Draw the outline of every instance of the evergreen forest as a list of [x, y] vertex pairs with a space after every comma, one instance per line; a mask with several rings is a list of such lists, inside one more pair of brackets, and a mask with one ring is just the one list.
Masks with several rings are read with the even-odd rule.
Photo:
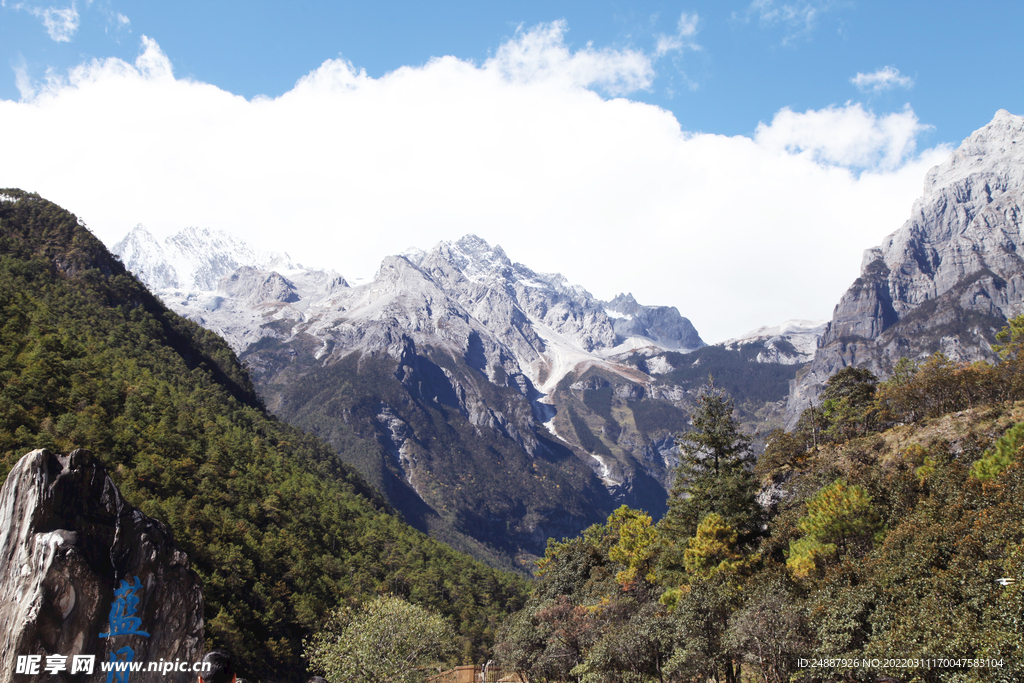
[[689, 430], [678, 437], [680, 461], [666, 514], [656, 525], [646, 512], [623, 507], [576, 538], [550, 541], [527, 605], [503, 624], [495, 651], [502, 663], [535, 681], [623, 682], [866, 681], [1024, 681], [1024, 595], [1024, 392], [1024, 317], [1012, 320], [998, 336], [1000, 363], [957, 364], [938, 354], [918, 363], [903, 360], [884, 383], [868, 371], [848, 366], [830, 379], [818, 405], [806, 411], [793, 432], [772, 432], [765, 453], [755, 463], [731, 398], [712, 383], [702, 388]]
[[[127, 500], [167, 525], [205, 583], [207, 646], [229, 648], [249, 681], [303, 681], [316, 670], [337, 683], [351, 675], [347, 650], [384, 653], [356, 637], [378, 633], [382, 623], [425, 624], [433, 664], [481, 663], [491, 659], [533, 681], [700, 683], [851, 681], [989, 682], [1024, 680], [1024, 588], [1024, 318], [1012, 319], [998, 337], [999, 363], [958, 364], [941, 355], [900, 363], [884, 382], [864, 369], [846, 368], [830, 378], [819, 403], [805, 412], [793, 432], [774, 431], [757, 459], [731, 396], [713, 382], [703, 387], [678, 441], [680, 461], [665, 515], [656, 524], [647, 512], [622, 506], [575, 538], [550, 539], [533, 581], [485, 566], [408, 527], [366, 480], [337, 456], [338, 448], [353, 462], [372, 458], [375, 446], [353, 432], [325, 443], [269, 415], [240, 362], [219, 337], [170, 312], [121, 265], [73, 214], [29, 192], [2, 190], [0, 208], [0, 476], [29, 450], [86, 448], [103, 461]], [[588, 408], [606, 411], [603, 393]]]
[[[63, 452], [85, 447], [104, 462], [123, 495], [143, 512], [167, 524], [204, 583], [207, 646], [231, 650], [249, 681], [304, 681], [308, 677], [302, 646], [331, 612], [387, 593], [442, 615], [454, 628], [453, 663], [486, 659], [501, 619], [524, 603], [527, 584], [522, 577], [492, 569], [410, 528], [388, 507], [383, 498], [325, 444], [269, 415], [231, 350], [218, 336], [166, 310], [72, 214], [34, 194], [8, 188], [0, 193], [0, 475], [5, 476], [21, 456], [37, 447]], [[355, 438], [347, 447], [356, 450], [366, 446]]]

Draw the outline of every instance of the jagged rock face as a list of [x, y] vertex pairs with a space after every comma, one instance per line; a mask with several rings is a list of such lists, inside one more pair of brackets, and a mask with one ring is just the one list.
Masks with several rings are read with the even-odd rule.
[[789, 320], [779, 325], [758, 328], [738, 338], [725, 341], [718, 345], [724, 348], [741, 352], [749, 356], [753, 350], [757, 352], [753, 359], [759, 363], [774, 363], [786, 365], [796, 365], [809, 362], [813, 359], [819, 340], [826, 330], [826, 321]]
[[663, 306], [643, 306], [637, 303], [632, 294], [620, 294], [612, 300], [604, 303], [605, 311], [613, 317], [613, 326], [616, 334], [623, 338], [639, 336], [648, 338], [667, 349], [694, 349], [705, 345], [689, 320], [681, 316], [675, 307]]
[[827, 378], [843, 367], [856, 364], [884, 376], [901, 357], [919, 358], [941, 350], [956, 361], [993, 360], [991, 342], [1006, 319], [1024, 312], [1024, 236], [1021, 232], [1024, 202], [1024, 118], [1000, 110], [993, 121], [967, 138], [946, 162], [932, 169], [926, 177], [923, 196], [915, 202], [910, 219], [878, 247], [866, 250], [861, 274], [838, 304], [807, 375], [792, 387], [787, 409], [787, 422], [791, 427], [811, 401], [815, 400]]
[[252, 305], [271, 303], [293, 303], [299, 301], [299, 296], [293, 283], [276, 272], [261, 271], [252, 267], [246, 266], [236, 270], [230, 275], [220, 280], [217, 291], [247, 304]]
[[[372, 281], [352, 288], [338, 274], [249, 263], [220, 278], [215, 289], [164, 288], [157, 292], [171, 309], [224, 336], [248, 365], [268, 407], [283, 418], [316, 432], [343, 451], [346, 432], [374, 438], [380, 447], [379, 462], [363, 470], [418, 527], [408, 500], [419, 499], [459, 530], [496, 547], [511, 539], [503, 551], [541, 553], [547, 536], [571, 535], [623, 503], [654, 509], [663, 508], [670, 472], [652, 439], [665, 439], [663, 432], [635, 434], [611, 455], [596, 457], [574, 440], [574, 430], [563, 430], [566, 441], [550, 432], [560, 401], [554, 396], [562, 379], [575, 371], [597, 366], [626, 382], [628, 395], [616, 400], [640, 402], [652, 377], [610, 356], [641, 346], [676, 350], [704, 345], [690, 323], [671, 307], [645, 307], [625, 295], [606, 305], [558, 274], [541, 274], [509, 259], [502, 249], [470, 235], [452, 243], [442, 242], [429, 251], [412, 250], [385, 258]], [[191, 272], [207, 272], [245, 252], [236, 246], [223, 255], [216, 244], [193, 252], [206, 255], [210, 264], [190, 263]], [[494, 492], [491, 500], [451, 502], [466, 495], [463, 481], [475, 478], [475, 488]], [[503, 470], [512, 464], [529, 475], [507, 496]], [[124, 261], [158, 272], [158, 259], [124, 253]], [[643, 484], [634, 485], [629, 478], [644, 471], [652, 453], [659, 453]], [[610, 440], [617, 428], [610, 423], [597, 431]], [[546, 491], [552, 486], [559, 491], [558, 501]], [[137, 229], [132, 244], [143, 244]], [[332, 392], [310, 386], [315, 381]], [[628, 316], [633, 327], [621, 328]]]
[[[0, 682], [54, 680], [47, 675], [14, 675], [17, 655], [51, 655], [66, 655], [69, 670], [73, 655], [97, 655], [93, 676], [78, 675], [60, 680], [105, 681], [107, 674], [100, 671], [100, 661], [108, 661], [111, 653], [127, 646], [134, 650], [134, 661], [199, 661], [203, 650], [203, 600], [200, 578], [190, 569], [187, 556], [173, 545], [168, 530], [124, 501], [103, 467], [88, 451], [76, 450], [65, 457], [39, 449], [24, 456], [12, 469], [0, 493], [0, 621], [6, 633], [0, 647]], [[133, 611], [143, 635], [114, 635], [100, 639], [100, 633], [112, 633], [110, 619], [114, 593], [126, 581], [133, 586], [138, 576], [140, 588], [130, 593], [139, 600]], [[160, 679], [183, 683], [193, 680], [194, 674], [170, 673]]]

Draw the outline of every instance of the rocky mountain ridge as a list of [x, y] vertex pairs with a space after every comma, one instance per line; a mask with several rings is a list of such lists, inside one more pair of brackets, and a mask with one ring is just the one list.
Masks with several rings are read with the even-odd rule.
[[938, 351], [957, 361], [993, 360], [994, 335], [1009, 318], [1024, 312], [1024, 236], [1021, 232], [1024, 208], [1024, 118], [1000, 109], [991, 122], [968, 137], [947, 160], [927, 173], [923, 195], [914, 203], [909, 220], [879, 246], [865, 250], [861, 274], [838, 303], [808, 370], [791, 388], [786, 415], [787, 425], [794, 425], [801, 412], [815, 400], [828, 377], [847, 365], [866, 367], [884, 377], [901, 357], [920, 359]]
[[[588, 359], [599, 362], [605, 357], [648, 345], [671, 350], [692, 350], [705, 345], [690, 322], [673, 307], [640, 305], [626, 293], [604, 303], [558, 274], [541, 274], [508, 259], [500, 246], [492, 246], [470, 234], [455, 242], [442, 242], [429, 251], [410, 249], [400, 255], [386, 257], [372, 281], [352, 288], [337, 272], [303, 268], [284, 254], [261, 252], [224, 232], [188, 228], [160, 244], [140, 225], [113, 248], [131, 271], [179, 313], [221, 333], [238, 353], [263, 337], [280, 334], [266, 327], [268, 321], [292, 321], [303, 326], [303, 331], [318, 337], [346, 322], [359, 324], [393, 317], [412, 333], [437, 334], [439, 320], [461, 319], [484, 329], [510, 352], [518, 369], [492, 347], [484, 355], [514, 375], [525, 374], [542, 390], [557, 382], [574, 360]], [[441, 333], [464, 346], [468, 341], [458, 338], [471, 332], [468, 328]], [[349, 338], [343, 348], [357, 348], [361, 344]]]
[[[557, 274], [537, 273], [475, 236], [385, 258], [372, 281], [353, 287], [337, 273], [301, 268], [282, 255], [259, 254], [227, 236], [213, 234], [209, 244], [196, 249], [195, 230], [171, 243], [188, 242], [197, 261], [174, 265], [174, 273], [222, 273], [230, 264], [239, 264], [210, 287], [208, 278], [170, 279], [164, 263], [135, 246], [156, 243], [139, 227], [115, 248], [128, 267], [173, 310], [224, 336], [249, 367], [267, 405], [281, 416], [340, 445], [345, 433], [376, 437], [381, 455], [356, 463], [408, 517], [426, 531], [441, 525], [498, 547], [511, 536], [505, 551], [539, 553], [548, 536], [573, 533], [624, 501], [660, 513], [675, 463], [673, 433], [686, 427], [685, 410], [696, 387], [675, 386], [627, 359], [634, 353], [686, 352], [705, 345], [693, 327], [674, 307], [642, 306], [626, 293], [606, 303]], [[458, 483], [471, 469], [485, 490], [505, 487], [488, 451], [518, 462], [518, 491], [472, 496], [452, 513], [451, 496], [466, 495]], [[633, 416], [645, 402], [664, 403], [674, 418], [662, 426]], [[462, 464], [442, 463], [435, 441], [450, 441], [450, 450], [461, 451]], [[552, 480], [561, 500], [550, 497], [545, 488]], [[551, 498], [538, 508], [529, 497]], [[599, 399], [579, 401], [591, 389]]]
[[759, 346], [755, 360], [760, 363], [777, 363], [787, 365], [800, 365], [811, 361], [816, 351], [819, 340], [826, 330], [827, 321], [810, 321], [793, 319], [774, 326], [762, 326], [739, 337], [722, 342], [719, 346], [732, 350], [751, 349]]

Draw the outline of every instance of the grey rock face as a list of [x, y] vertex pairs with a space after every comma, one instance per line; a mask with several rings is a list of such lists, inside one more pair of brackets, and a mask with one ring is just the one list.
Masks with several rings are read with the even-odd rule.
[[[199, 661], [203, 648], [203, 598], [199, 577], [190, 569], [187, 556], [173, 545], [168, 530], [124, 501], [101, 464], [88, 451], [77, 450], [63, 457], [38, 449], [24, 456], [11, 471], [0, 493], [0, 620], [5, 632], [0, 648], [0, 682], [58, 680], [99, 682], [107, 679], [99, 664], [109, 660], [111, 653], [127, 646], [134, 650], [134, 661]], [[96, 655], [94, 675], [14, 675], [17, 655], [54, 655], [66, 655], [69, 672], [73, 655]], [[115, 589], [134, 584], [138, 576], [139, 588], [128, 593], [140, 600], [134, 607], [137, 628], [150, 635], [118, 635], [110, 619]], [[169, 673], [159, 679], [183, 683], [194, 680], [194, 674]], [[146, 681], [152, 673], [132, 675]]]
[[[651, 377], [619, 357], [637, 347], [666, 351], [704, 346], [692, 325], [672, 307], [645, 307], [625, 295], [606, 305], [561, 275], [538, 273], [510, 259], [501, 248], [469, 234], [454, 242], [441, 242], [428, 251], [411, 250], [385, 258], [372, 281], [351, 288], [338, 274], [246, 263], [220, 278], [215, 289], [164, 288], [156, 292], [172, 310], [222, 335], [248, 365], [268, 407], [286, 419], [303, 420], [318, 408], [293, 392], [314, 374], [341, 382], [340, 369], [363, 383], [348, 383], [355, 402], [309, 422], [335, 435], [351, 429], [361, 436], [373, 436], [380, 448], [382, 489], [393, 485], [395, 498], [417, 496], [439, 516], [453, 519], [489, 544], [499, 531], [511, 529], [525, 538], [534, 529], [572, 533], [593, 521], [582, 502], [611, 505], [614, 496], [634, 496], [622, 502], [664, 501], [662, 456], [650, 461], [646, 440], [617, 445], [615, 455], [587, 453], [573, 427], [555, 428], [558, 383], [568, 375], [594, 366], [629, 380], [617, 402], [645, 400]], [[463, 485], [452, 473], [463, 470], [469, 451], [500, 454], [529, 461], [554, 457], [573, 476], [560, 486], [567, 503], [560, 509], [546, 500], [534, 513], [531, 501], [502, 502], [501, 514], [452, 508], [444, 492]], [[224, 254], [207, 260], [209, 266], [242, 260], [243, 247], [198, 249], [190, 240], [191, 253]], [[503, 490], [501, 468], [488, 463], [479, 475], [485, 490]], [[593, 428], [613, 444], [619, 433], [614, 420]], [[158, 260], [125, 254], [122, 259], [159, 272]], [[629, 479], [651, 462], [654, 474], [638, 484]], [[445, 449], [436, 422], [448, 424]]]
[[956, 360], [992, 360], [991, 341], [1006, 319], [1024, 312], [1024, 236], [1021, 232], [1024, 208], [1024, 118], [999, 110], [992, 122], [969, 136], [946, 162], [932, 169], [926, 177], [923, 196], [914, 203], [910, 219], [878, 247], [866, 250], [861, 274], [840, 301], [823, 336], [808, 375], [792, 387], [787, 410], [787, 423], [792, 426], [832, 373], [851, 364], [867, 368], [884, 377], [901, 357], [920, 358], [940, 350]]
[[754, 360], [760, 363], [774, 363], [788, 365], [805, 364], [813, 359], [819, 340], [826, 330], [826, 321], [789, 320], [779, 325], [762, 327], [751, 331], [741, 337], [723, 342], [718, 346], [731, 350], [742, 351], [746, 354], [755, 353]]
[[232, 297], [249, 305], [255, 305], [267, 303], [293, 303], [299, 301], [299, 296], [293, 283], [276, 272], [270, 271], [262, 271], [252, 267], [246, 266], [236, 270], [230, 275], [219, 280], [217, 291], [228, 297]]
[[666, 348], [676, 350], [681, 349], [692, 350], [705, 345], [690, 321], [680, 315], [676, 307], [662, 306], [642, 306], [634, 298], [632, 294], [620, 294], [609, 302], [604, 302], [604, 309], [613, 315], [613, 326], [617, 335], [622, 338], [638, 336], [646, 337]]

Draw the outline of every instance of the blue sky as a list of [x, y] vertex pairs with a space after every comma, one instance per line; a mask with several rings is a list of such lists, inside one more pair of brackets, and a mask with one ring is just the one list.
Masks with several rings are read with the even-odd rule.
[[[452, 55], [481, 63], [519, 28], [565, 19], [569, 46], [635, 48], [654, 53], [659, 36], [676, 34], [682, 13], [698, 16], [698, 32], [691, 38], [700, 51], [683, 50], [657, 61], [657, 76], [649, 89], [630, 96], [671, 110], [686, 130], [745, 135], [784, 106], [800, 111], [858, 99], [878, 110], [892, 110], [910, 102], [920, 118], [935, 128], [925, 140], [960, 141], [1000, 108], [1024, 112], [1024, 79], [1018, 67], [1024, 62], [1024, 4], [1015, 2], [822, 2], [629, 2], [606, 0], [575, 2], [411, 2], [243, 1], [119, 2], [115, 0], [63, 3], [4, 0], [0, 23], [0, 41], [10, 70], [0, 81], [0, 98], [18, 99], [14, 71], [23, 63], [31, 77], [41, 78], [49, 68], [65, 69], [90, 58], [119, 57], [131, 62], [138, 53], [141, 34], [154, 38], [169, 57], [177, 75], [207, 82], [244, 97], [281, 95], [326, 59], [342, 57], [376, 78], [405, 65], [422, 65], [434, 56]], [[892, 65], [914, 85], [867, 93], [849, 81], [859, 73], [870, 73]], [[78, 25], [65, 42], [50, 39], [39, 10], [74, 8]]]
[[139, 222], [164, 235], [193, 224], [228, 230], [350, 277], [370, 276], [384, 254], [476, 232], [534, 269], [562, 272], [603, 299], [628, 289], [643, 303], [676, 305], [710, 342], [788, 318], [824, 318], [857, 273], [862, 249], [878, 243], [907, 218], [926, 171], [1001, 108], [1023, 114], [1024, 3], [758, 1], [752, 2], [258, 2], [158, 2], [1, 0], [0, 41], [8, 69], [0, 72], [0, 125], [30, 134], [34, 143], [11, 147], [0, 161], [0, 184], [35, 190], [77, 213], [110, 245]]

